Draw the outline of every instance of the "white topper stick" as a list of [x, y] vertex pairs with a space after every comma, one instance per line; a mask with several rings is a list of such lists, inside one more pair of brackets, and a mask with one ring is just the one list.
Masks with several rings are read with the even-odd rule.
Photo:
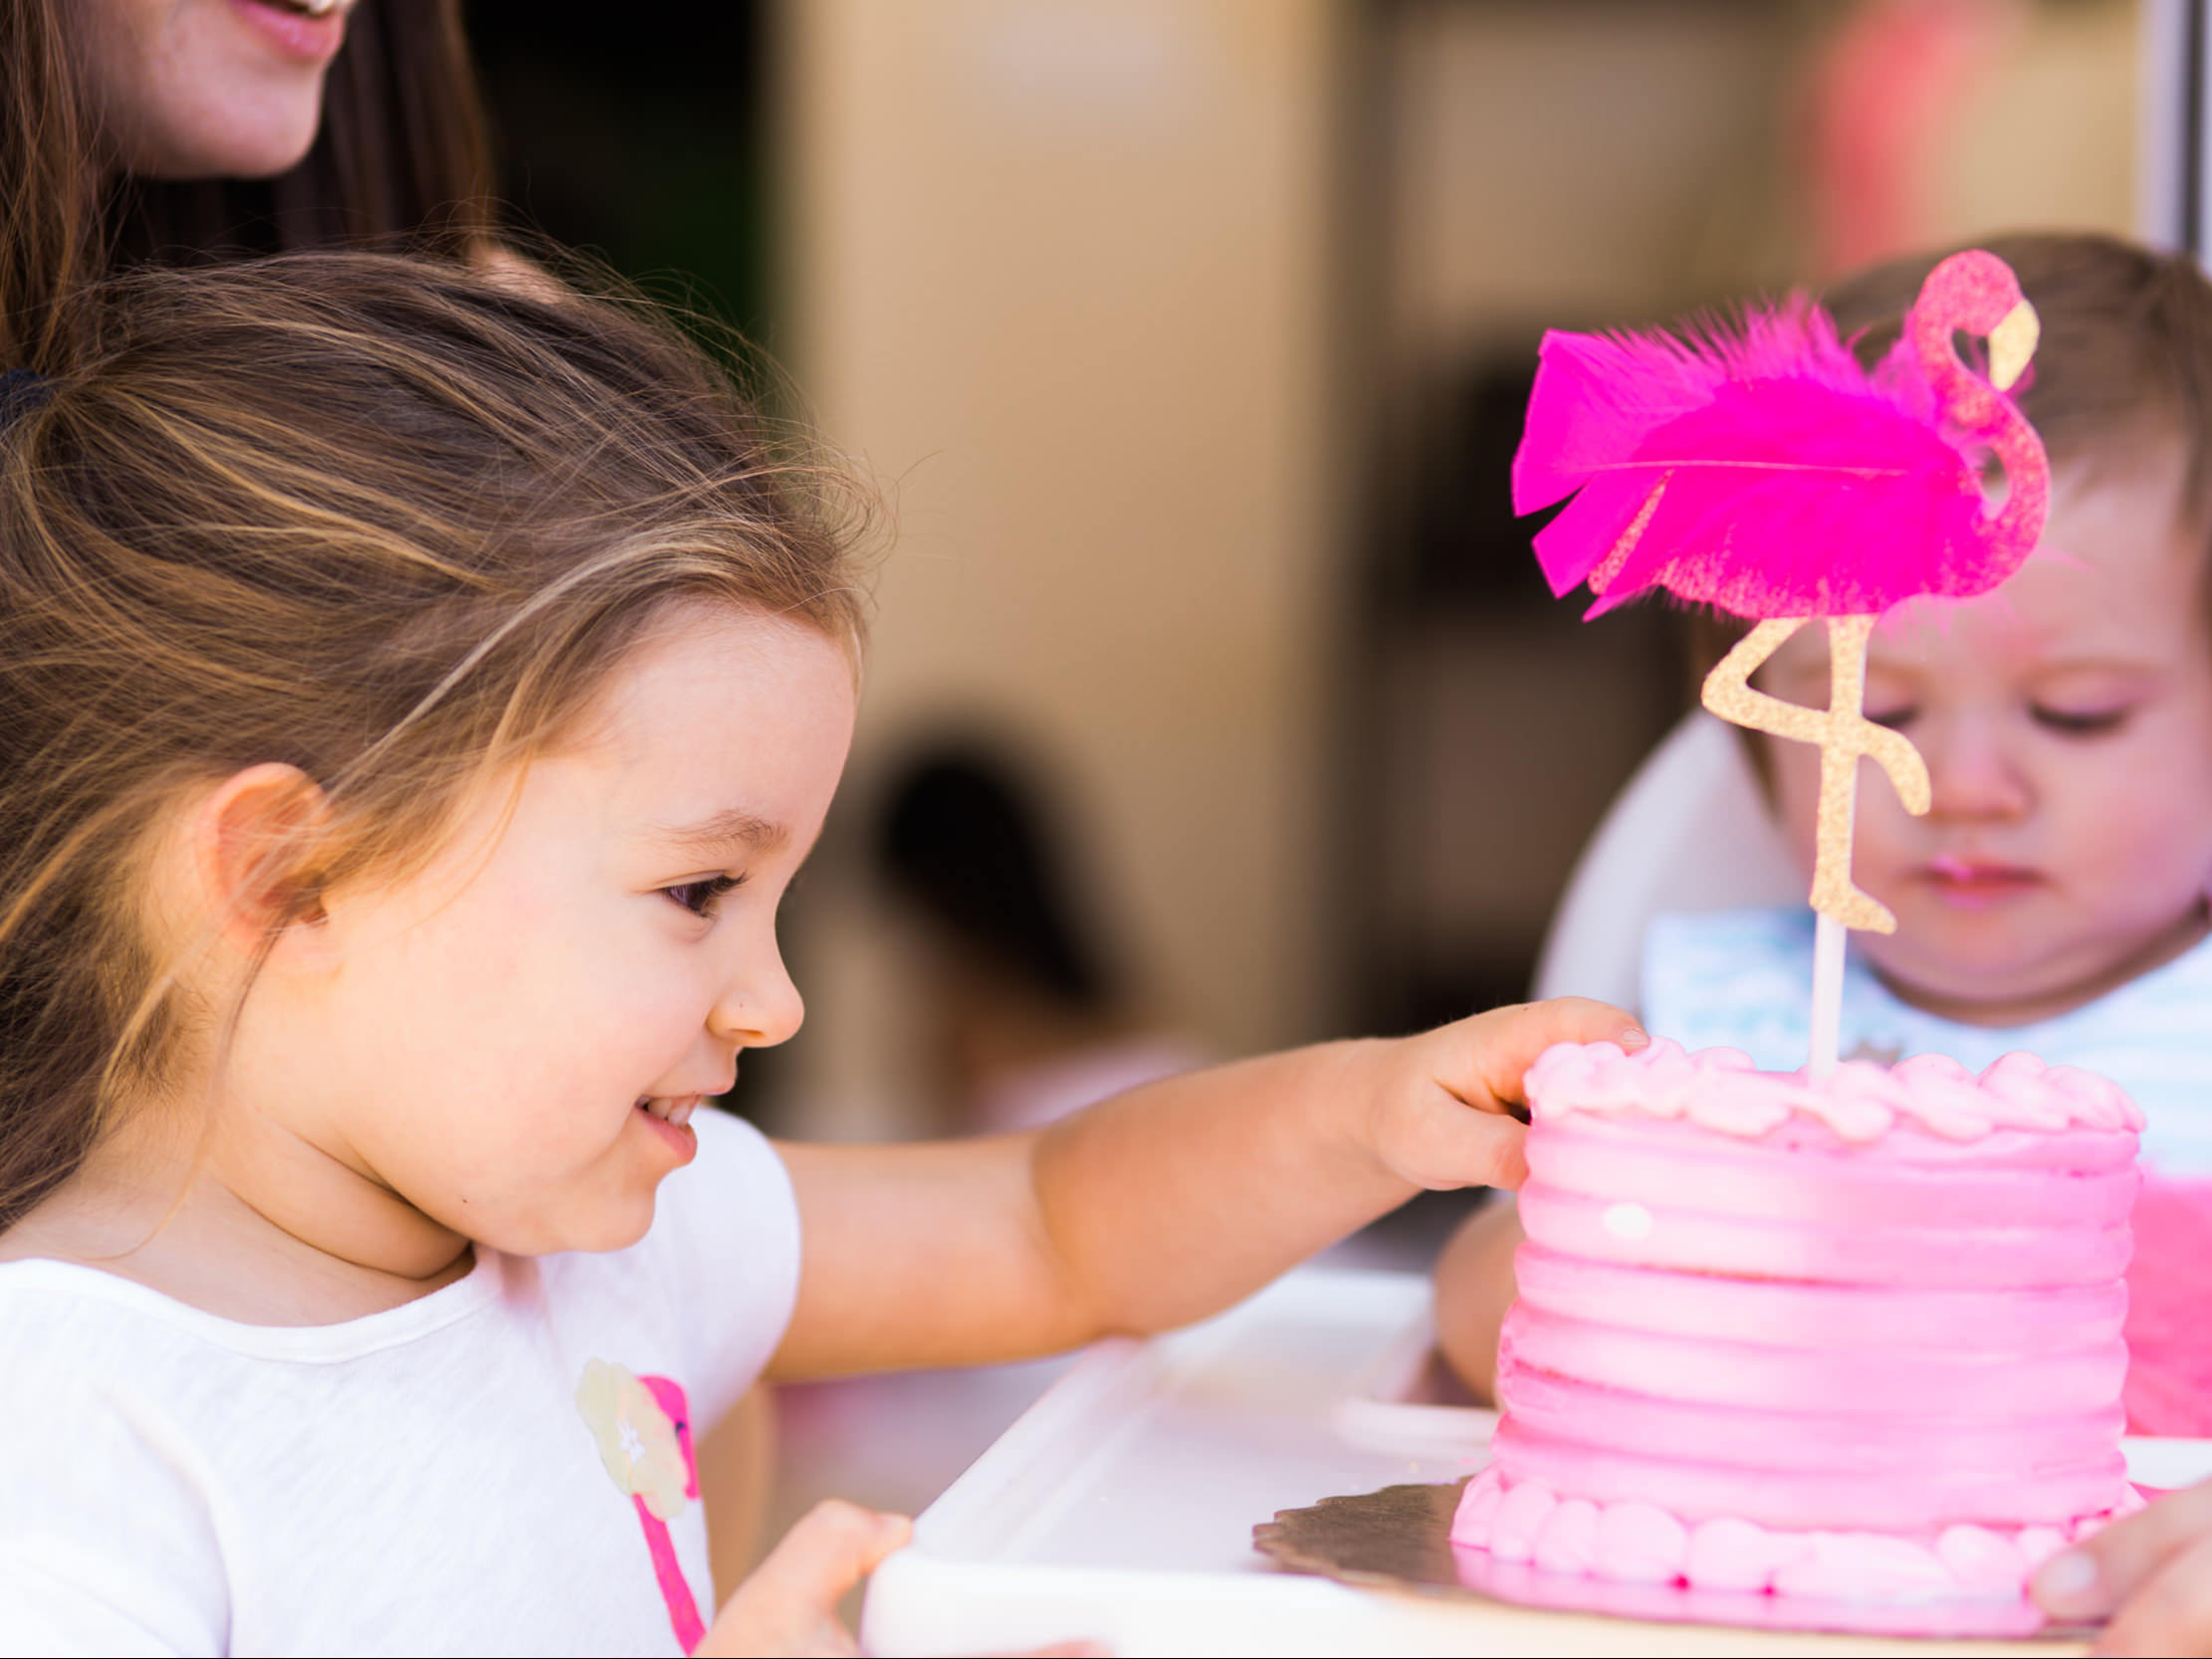
[[1817, 1082], [1833, 1075], [1839, 1062], [1841, 1008], [1848, 930], [1843, 923], [1827, 915], [1817, 915], [1811, 1014], [1809, 1078]]
[[[1823, 910], [1816, 913], [1816, 934], [1810, 1026], [1809, 1079], [1818, 1082], [1833, 1076], [1839, 1062], [1841, 1010], [1849, 929], [1845, 922]], [[1849, 706], [1855, 714], [1864, 708], [1866, 661], [1863, 638], [1857, 653], [1838, 648], [1842, 643], [1833, 639], [1832, 710], [1843, 707], [1848, 680]], [[1856, 813], [1856, 787], [1847, 792], [1843, 815], [1843, 837], [1847, 848], [1853, 844]], [[1852, 754], [1842, 763], [1856, 771], [1859, 756]]]

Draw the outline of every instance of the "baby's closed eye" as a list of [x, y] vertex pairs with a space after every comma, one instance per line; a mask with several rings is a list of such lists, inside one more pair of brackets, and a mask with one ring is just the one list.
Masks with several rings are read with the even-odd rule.
[[2031, 705], [2030, 714], [2037, 725], [2049, 730], [2071, 736], [2093, 736], [2113, 732], [2123, 726], [2133, 712], [2133, 704], [2078, 708], [2037, 703]]

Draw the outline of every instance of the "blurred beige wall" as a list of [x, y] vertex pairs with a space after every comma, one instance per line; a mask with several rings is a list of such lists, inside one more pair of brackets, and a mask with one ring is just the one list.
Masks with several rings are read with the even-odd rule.
[[1998, 230], [2054, 227], [2135, 234], [2135, 177], [2142, 51], [2140, 6], [2133, 0], [2046, 2], [2020, 7], [2017, 21], [1951, 115], [1940, 155], [1926, 179], [1927, 242], [1947, 243]]
[[[1325, 406], [1328, 209], [1337, 12], [1324, 0], [796, 0], [783, 13], [786, 356], [822, 431], [892, 492], [898, 539], [880, 575], [880, 606], [850, 792], [861, 802], [902, 736], [966, 715], [1012, 728], [1055, 758], [1127, 947], [1185, 1027], [1226, 1052], [1302, 1036], [1320, 1021], [1316, 918], [1326, 678], [1336, 649], [1325, 564], [1337, 477]], [[898, 1127], [905, 1053], [898, 966], [882, 952], [884, 920], [848, 875], [832, 868], [819, 881], [805, 943], [811, 1030], [800, 1040], [807, 1133], [864, 1135]]]

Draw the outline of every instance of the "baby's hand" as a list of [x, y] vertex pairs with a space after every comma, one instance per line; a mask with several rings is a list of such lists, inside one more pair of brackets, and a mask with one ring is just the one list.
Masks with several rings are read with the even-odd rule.
[[1522, 1123], [1510, 1113], [1525, 1104], [1521, 1077], [1539, 1054], [1555, 1043], [1611, 1041], [1635, 1051], [1650, 1041], [1630, 1015], [1610, 1005], [1578, 997], [1495, 1009], [1391, 1046], [1388, 1074], [1375, 1102], [1369, 1133], [1374, 1152], [1397, 1177], [1434, 1190], [1474, 1185], [1518, 1187], [1526, 1176]]
[[2104, 1529], [2081, 1545], [2043, 1564], [2032, 1583], [2036, 1599], [2055, 1617], [2072, 1620], [2111, 1619], [2095, 1651], [2101, 1655], [2212, 1655], [2212, 1482], [2159, 1498], [2143, 1511]]

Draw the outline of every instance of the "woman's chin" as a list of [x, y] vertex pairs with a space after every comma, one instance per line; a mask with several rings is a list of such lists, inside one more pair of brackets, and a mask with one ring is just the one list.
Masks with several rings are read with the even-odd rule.
[[174, 181], [232, 178], [249, 179], [275, 177], [299, 165], [313, 145], [323, 117], [320, 76], [309, 96], [246, 102], [208, 121], [178, 121], [176, 132], [155, 128], [119, 135], [117, 146], [123, 169], [141, 178]]

